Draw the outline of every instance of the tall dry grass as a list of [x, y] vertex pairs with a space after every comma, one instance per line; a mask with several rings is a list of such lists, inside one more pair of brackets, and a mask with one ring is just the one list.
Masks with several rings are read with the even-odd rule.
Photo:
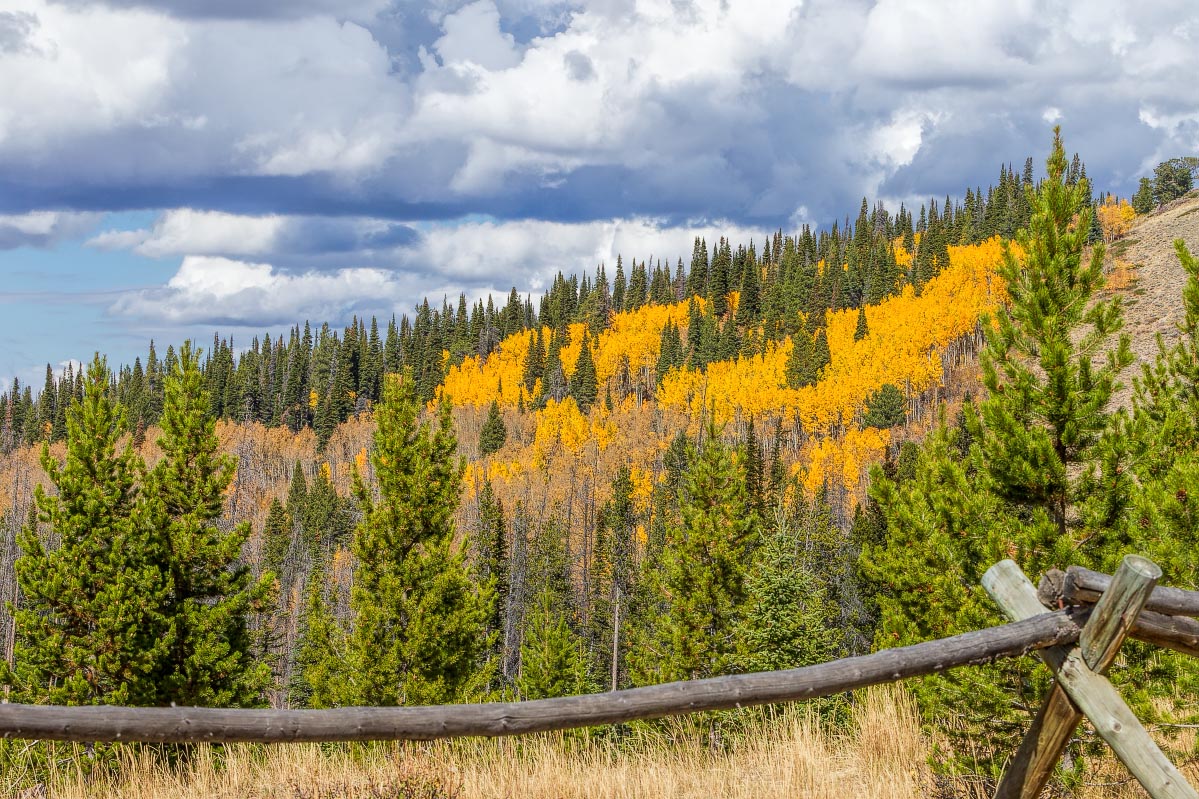
[[[797, 796], [803, 799], [913, 799], [917, 797], [981, 799], [990, 793], [981, 781], [937, 779], [927, 764], [932, 742], [923, 734], [914, 703], [900, 687], [890, 686], [860, 693], [849, 713], [849, 723], [833, 726], [799, 706], [772, 720], [754, 722], [725, 747], [710, 747], [694, 723], [671, 724], [618, 745], [560, 735], [402, 745], [342, 746], [294, 745], [199, 748], [186, 766], [173, 768], [148, 752], [124, 751], [119, 769], [106, 774], [85, 776], [76, 757], [59, 757], [47, 783], [17, 792], [15, 771], [0, 778], [0, 795], [50, 799], [412, 799], [760, 799]], [[1082, 799], [1128, 799], [1145, 795], [1116, 763], [1104, 763], [1074, 795]], [[1199, 774], [1192, 766], [1187, 775], [1194, 780]]]

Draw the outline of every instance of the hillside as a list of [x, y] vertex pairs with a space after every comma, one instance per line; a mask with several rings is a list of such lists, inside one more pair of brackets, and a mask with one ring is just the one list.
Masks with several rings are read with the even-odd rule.
[[1133, 267], [1134, 280], [1123, 289], [1126, 325], [1125, 329], [1131, 337], [1136, 363], [1126, 374], [1124, 389], [1113, 398], [1113, 405], [1128, 406], [1132, 393], [1132, 376], [1140, 373], [1140, 364], [1151, 364], [1158, 353], [1157, 338], [1159, 334], [1168, 347], [1179, 339], [1178, 325], [1183, 319], [1182, 289], [1187, 277], [1174, 252], [1173, 241], [1182, 238], [1192, 252], [1199, 250], [1199, 193], [1193, 192], [1186, 197], [1138, 219], [1127, 235], [1109, 247], [1109, 261], [1114, 268], [1122, 262]]

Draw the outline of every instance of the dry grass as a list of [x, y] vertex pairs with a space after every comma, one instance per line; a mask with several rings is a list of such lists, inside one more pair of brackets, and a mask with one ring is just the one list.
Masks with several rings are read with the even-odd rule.
[[[677, 734], [669, 746], [656, 738], [683, 731], [684, 724], [620, 747], [556, 736], [368, 748], [291, 745], [267, 747], [232, 746], [218, 755], [205, 747], [182, 769], [169, 768], [148, 754], [127, 754], [115, 774], [87, 779], [68, 764], [34, 795], [58, 799], [340, 799], [459, 799], [519, 797], [523, 799], [604, 799], [631, 798], [682, 799], [786, 797], [896, 799], [931, 795], [933, 782], [926, 764], [927, 750], [912, 701], [898, 689], [863, 692], [848, 729], [833, 730], [802, 708], [737, 740], [724, 751], [707, 747], [700, 736]], [[11, 796], [11, 787], [0, 784], [0, 790]]]
[[[120, 768], [106, 776], [88, 778], [77, 770], [78, 759], [59, 757], [59, 771], [46, 784], [19, 794], [12, 787], [19, 774], [0, 775], [0, 795], [50, 799], [433, 799], [763, 799], [770, 797], [897, 799], [921, 797], [980, 799], [990, 795], [986, 783], [966, 779], [952, 783], [936, 779], [927, 764], [931, 743], [922, 733], [914, 704], [902, 689], [892, 686], [860, 693], [848, 726], [833, 728], [799, 707], [771, 723], [759, 723], [725, 750], [710, 748], [684, 721], [617, 746], [558, 735], [487, 741], [359, 747], [298, 745], [264, 747], [234, 746], [219, 752], [201, 748], [185, 768], [172, 768], [145, 752], [126, 751]], [[1146, 796], [1117, 762], [1098, 763], [1074, 795], [1078, 799], [1129, 799]], [[1192, 764], [1185, 770], [1191, 781], [1199, 781], [1199, 769]]]

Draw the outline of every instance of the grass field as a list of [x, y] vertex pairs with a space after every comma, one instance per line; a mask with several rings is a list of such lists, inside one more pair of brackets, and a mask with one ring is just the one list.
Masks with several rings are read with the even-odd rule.
[[[671, 723], [618, 745], [562, 735], [420, 744], [356, 746], [280, 745], [198, 749], [185, 767], [169, 767], [150, 752], [123, 751], [119, 768], [86, 776], [78, 765], [86, 761], [82, 749], [60, 745], [55, 752], [55, 773], [46, 783], [20, 789], [21, 769], [10, 769], [0, 786], [0, 795], [52, 799], [442, 799], [756, 799], [797, 796], [806, 799], [904, 799], [919, 797], [981, 799], [990, 793], [984, 781], [937, 779], [927, 764], [932, 742], [922, 732], [913, 702], [901, 689], [892, 687], [862, 692], [849, 712], [849, 723], [831, 727], [803, 708], [793, 708], [771, 722], [757, 722], [727, 745], [715, 747], [686, 722]], [[1073, 795], [1082, 799], [1122, 799], [1145, 796], [1116, 762], [1101, 763]], [[1199, 783], [1199, 769], [1187, 767], [1188, 778]]]

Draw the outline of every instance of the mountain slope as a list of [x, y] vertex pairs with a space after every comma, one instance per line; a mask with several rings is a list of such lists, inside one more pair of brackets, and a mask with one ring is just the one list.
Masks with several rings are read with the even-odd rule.
[[1178, 324], [1182, 322], [1184, 313], [1181, 292], [1187, 277], [1175, 254], [1173, 240], [1182, 238], [1192, 252], [1199, 251], [1199, 193], [1193, 193], [1140, 219], [1126, 237], [1109, 247], [1109, 260], [1114, 264], [1125, 262], [1135, 268], [1135, 280], [1120, 292], [1125, 296], [1126, 331], [1131, 335], [1136, 364], [1125, 373], [1125, 387], [1113, 400], [1113, 404], [1128, 406], [1132, 394], [1131, 377], [1140, 373], [1140, 363], [1152, 363], [1157, 353], [1156, 337], [1160, 334], [1167, 347], [1179, 340]]

